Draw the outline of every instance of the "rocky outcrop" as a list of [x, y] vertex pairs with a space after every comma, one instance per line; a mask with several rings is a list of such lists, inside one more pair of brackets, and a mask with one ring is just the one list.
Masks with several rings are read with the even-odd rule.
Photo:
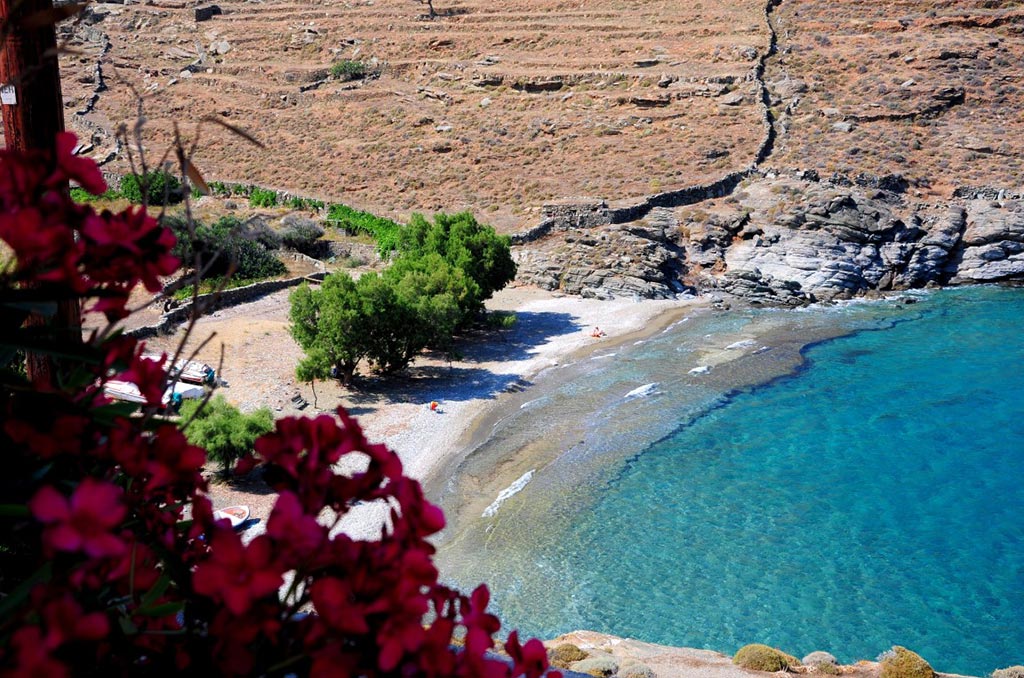
[[832, 191], [830, 195], [796, 203], [787, 211], [768, 221], [755, 212], [745, 229], [754, 234], [733, 244], [724, 251], [724, 275], [704, 275], [705, 286], [746, 298], [790, 304], [800, 299], [827, 299], [850, 296], [876, 290], [917, 288], [932, 284], [959, 284], [1024, 279], [1024, 203], [1017, 201], [997, 202], [980, 200], [938, 209], [899, 201], [894, 194], [879, 192], [871, 194]]
[[689, 289], [724, 293], [756, 303], [794, 305], [884, 291], [939, 285], [1024, 280], [1024, 200], [956, 200], [946, 205], [920, 204], [908, 198], [905, 183], [890, 177], [836, 183], [777, 177], [748, 182], [739, 195], [711, 206], [716, 212], [655, 208], [644, 218], [624, 224], [606, 223], [610, 210], [600, 203], [567, 206], [565, 212], [550, 211], [547, 230], [527, 251], [517, 251], [521, 280], [549, 289], [598, 298], [625, 296], [664, 298]]
[[955, 272], [950, 282], [957, 283], [988, 282], [1024, 278], [1024, 201], [999, 202], [980, 200], [968, 204], [966, 216], [966, 228], [963, 234]]
[[561, 238], [553, 245], [513, 250], [519, 268], [518, 279], [544, 288], [592, 298], [608, 298], [626, 296], [645, 298], [669, 298], [685, 290], [680, 280], [684, 253], [675, 241], [675, 230], [679, 224], [669, 210], [656, 210], [643, 221], [624, 225], [606, 225], [575, 230]]
[[810, 203], [797, 203], [788, 211], [765, 223], [749, 238], [736, 243], [725, 252], [725, 265], [730, 274], [711, 285], [740, 296], [768, 299], [771, 295], [764, 288], [777, 292], [780, 302], [793, 303], [795, 297], [806, 299], [848, 296], [871, 289], [892, 288], [898, 275], [905, 269], [911, 244], [924, 233], [913, 222], [908, 225], [884, 203], [851, 193], [838, 193]]
[[[812, 675], [821, 677], [839, 675], [849, 678], [864, 678], [926, 676], [933, 678], [971, 678], [967, 676], [935, 672], [927, 662], [918, 655], [901, 647], [895, 647], [883, 653], [877, 661], [863, 660], [841, 665], [832, 654], [822, 651], [812, 652], [801, 661], [778, 650], [762, 645], [743, 648], [732, 658], [722, 653], [703, 649], [672, 647], [590, 631], [573, 631], [545, 643], [552, 657], [556, 648], [569, 646], [595, 660], [581, 666], [577, 663], [570, 665], [576, 670], [586, 669], [584, 673], [612, 678], [750, 678], [760, 675], [779, 674], [771, 669], [743, 668], [741, 654], [744, 648], [758, 647], [785, 657], [789, 675]], [[993, 672], [993, 678], [1019, 678], [1022, 667], [1017, 666]]]

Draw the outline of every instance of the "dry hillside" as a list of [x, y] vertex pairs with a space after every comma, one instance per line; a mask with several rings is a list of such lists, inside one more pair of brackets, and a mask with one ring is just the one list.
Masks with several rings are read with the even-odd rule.
[[844, 173], [900, 174], [945, 199], [955, 185], [987, 185], [1020, 190], [1024, 137], [1019, 133], [1024, 100], [1021, 77], [1024, 72], [1024, 10], [1019, 2], [976, 0], [861, 2], [857, 0], [783, 0], [777, 9], [780, 55], [769, 67], [767, 78], [777, 82], [776, 93], [799, 99], [788, 115], [782, 110], [784, 131], [772, 162], [780, 167], [810, 167], [825, 176], [837, 171]]
[[[684, 3], [669, 2], [521, 0], [496, 4], [479, 0], [438, 0], [435, 7], [446, 16], [425, 21], [422, 6], [411, 0], [381, 0], [351, 3], [228, 0], [219, 4], [224, 14], [195, 23], [194, 4], [96, 5], [69, 39], [84, 55], [66, 57], [63, 66], [69, 119], [87, 118], [108, 129], [135, 119], [137, 91], [142, 97], [146, 145], [152, 152], [166, 147], [175, 121], [187, 132], [200, 117], [213, 112], [253, 132], [270, 146], [263, 152], [221, 130], [207, 129], [196, 162], [212, 178], [247, 182], [333, 198], [386, 213], [470, 207], [511, 222], [530, 221], [527, 211], [554, 197], [588, 195], [615, 198], [678, 187], [750, 164], [762, 133], [761, 115], [746, 78], [767, 41], [763, 2], [755, 1]], [[303, 92], [326, 76], [331, 65], [346, 59], [364, 61], [380, 77], [348, 82], [330, 79]], [[97, 58], [107, 85], [90, 113], [79, 115], [92, 95]], [[102, 156], [110, 146], [98, 144]]]
[[[247, 182], [329, 199], [397, 217], [413, 211], [473, 209], [504, 230], [519, 230], [539, 221], [538, 208], [551, 199], [585, 195], [615, 202], [704, 182], [752, 165], [764, 135], [764, 113], [755, 69], [762, 58], [778, 138], [762, 169], [811, 168], [824, 175], [902, 173], [921, 194], [945, 199], [959, 183], [1019, 188], [1020, 170], [1024, 10], [1019, 3], [976, 0], [865, 2], [852, 0], [732, 0], [724, 2], [513, 0], [437, 0], [438, 19], [428, 20], [425, 6], [413, 0], [366, 0], [342, 3], [235, 0], [220, 2], [221, 14], [197, 23], [194, 2], [152, 0], [144, 4], [95, 4], [60, 34], [72, 51], [62, 59], [68, 125], [92, 138], [94, 155], [103, 160], [114, 147], [111, 130], [144, 114], [143, 144], [152, 156], [167, 148], [175, 122], [191, 138], [199, 118], [212, 113], [253, 132], [269, 146], [263, 151], [217, 127], [205, 126], [195, 158], [208, 178]], [[347, 60], [362, 62], [372, 76], [354, 82], [328, 76], [331, 66]], [[120, 172], [128, 168], [124, 148], [107, 167]], [[779, 49], [769, 54], [773, 29]]]

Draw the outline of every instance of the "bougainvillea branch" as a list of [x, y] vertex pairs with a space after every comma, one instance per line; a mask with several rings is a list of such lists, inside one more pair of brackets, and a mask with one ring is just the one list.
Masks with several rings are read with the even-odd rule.
[[[157, 292], [161, 279], [175, 272], [174, 236], [141, 208], [99, 212], [71, 201], [60, 187], [68, 179], [97, 194], [106, 186], [93, 162], [73, 156], [74, 136], [61, 134], [53, 157], [0, 150], [0, 237], [6, 245], [0, 277], [0, 441], [5, 467], [0, 479], [0, 676], [160, 675], [190, 671], [195, 675], [430, 676], [489, 678], [542, 675], [548, 667], [544, 648], [536, 639], [521, 645], [515, 632], [503, 646], [512, 662], [491, 655], [501, 623], [487, 610], [490, 595], [482, 585], [468, 597], [440, 584], [429, 538], [445, 525], [441, 511], [425, 499], [420, 483], [406, 476], [395, 453], [366, 439], [358, 423], [343, 411], [310, 419], [283, 418], [240, 464], [240, 471], [262, 467], [265, 479], [279, 494], [263, 534], [247, 540], [213, 512], [202, 473], [206, 452], [189, 444], [177, 426], [150, 415], [162, 408], [169, 361], [143, 358], [143, 344], [116, 331], [96, 332], [76, 349], [23, 323], [30, 312], [45, 313], [55, 299], [82, 298], [113, 322], [127, 315], [127, 298], [138, 285]], [[336, 528], [342, 516], [358, 502], [380, 502], [391, 514], [378, 539], [357, 542]], [[62, 357], [60, 380], [44, 385], [30, 383], [19, 368], [24, 352], [44, 349]], [[103, 385], [113, 378], [136, 385], [145, 402], [135, 405], [109, 401]], [[359, 459], [356, 472], [341, 475], [332, 469], [342, 458]]]

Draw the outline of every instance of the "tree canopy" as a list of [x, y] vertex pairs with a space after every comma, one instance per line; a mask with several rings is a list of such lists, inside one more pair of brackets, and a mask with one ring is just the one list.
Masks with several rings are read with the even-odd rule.
[[422, 214], [413, 214], [407, 227], [401, 231], [398, 246], [398, 259], [410, 257], [421, 258], [433, 253], [439, 255], [452, 266], [460, 270], [474, 282], [479, 289], [474, 294], [474, 299], [468, 300], [471, 310], [483, 309], [483, 302], [514, 279], [517, 271], [515, 262], [511, 258], [509, 236], [499, 236], [491, 226], [479, 224], [470, 212], [451, 214], [437, 213], [432, 224]]
[[381, 274], [368, 273], [355, 280], [342, 271], [328, 276], [318, 290], [304, 284], [291, 294], [291, 333], [306, 354], [297, 367], [297, 377], [304, 381], [337, 377], [348, 383], [364, 360], [376, 370], [388, 374], [405, 368], [425, 348], [449, 349], [455, 333], [469, 324], [483, 309], [483, 302], [515, 277], [516, 267], [509, 250], [509, 238], [497, 235], [491, 227], [479, 224], [469, 212], [452, 215], [437, 214], [432, 222], [417, 214], [399, 235], [393, 264]]

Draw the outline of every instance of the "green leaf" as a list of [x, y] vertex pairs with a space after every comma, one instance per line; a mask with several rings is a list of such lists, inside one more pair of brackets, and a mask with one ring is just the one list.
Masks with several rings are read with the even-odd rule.
[[170, 577], [165, 572], [157, 582], [142, 598], [140, 608], [146, 608], [150, 606], [161, 596], [166, 592], [171, 583]]
[[138, 633], [138, 629], [131, 619], [125, 616], [120, 616], [118, 619], [119, 625], [122, 631], [126, 635], [134, 635]]
[[27, 506], [20, 504], [0, 504], [0, 517], [26, 517], [30, 515], [30, 512]]
[[157, 617], [162, 617], [174, 614], [184, 609], [184, 602], [179, 601], [177, 602], [172, 602], [146, 608], [141, 608], [136, 612], [142, 616]]
[[0, 619], [6, 619], [14, 609], [27, 599], [31, 591], [36, 584], [42, 581], [50, 579], [52, 572], [52, 562], [46, 562], [41, 568], [15, 588], [9, 595], [0, 600]]

